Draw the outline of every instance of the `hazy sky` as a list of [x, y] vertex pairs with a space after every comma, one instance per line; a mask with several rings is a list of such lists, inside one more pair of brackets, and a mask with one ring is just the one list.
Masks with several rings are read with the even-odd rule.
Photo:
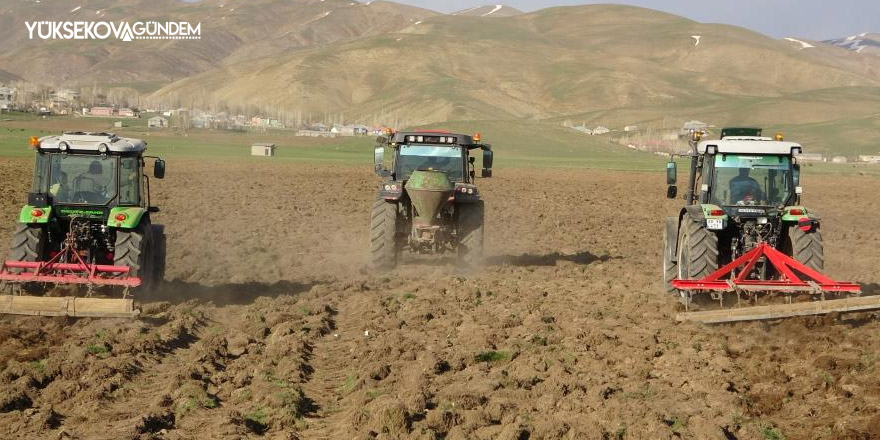
[[[841, 37], [863, 32], [880, 32], [880, 0], [636, 0], [620, 1], [610, 0], [599, 2], [568, 0], [507, 0], [503, 3], [527, 12], [552, 6], [592, 3], [615, 3], [628, 4], [666, 11], [702, 22], [732, 24], [748, 28], [775, 37], [794, 36], [817, 40]], [[442, 12], [451, 12], [482, 4], [487, 4], [494, 0], [395, 0], [402, 3], [424, 7]]]

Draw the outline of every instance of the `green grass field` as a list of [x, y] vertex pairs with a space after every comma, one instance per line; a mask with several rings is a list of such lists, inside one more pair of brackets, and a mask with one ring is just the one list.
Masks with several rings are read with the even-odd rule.
[[[29, 137], [56, 134], [66, 130], [111, 131], [126, 136], [141, 138], [147, 141], [149, 153], [172, 161], [176, 159], [214, 161], [232, 160], [254, 162], [276, 161], [315, 162], [333, 163], [371, 167], [375, 142], [374, 137], [353, 137], [336, 139], [297, 137], [290, 131], [273, 131], [265, 133], [241, 133], [228, 131], [190, 130], [185, 134], [171, 130], [148, 130], [144, 118], [124, 120], [124, 128], [112, 128], [117, 119], [60, 117], [42, 119], [29, 114], [2, 114], [0, 118], [0, 157], [29, 157], [34, 153], [27, 146]], [[660, 172], [665, 169], [663, 157], [631, 150], [611, 142], [607, 136], [588, 136], [557, 124], [528, 121], [461, 121], [420, 127], [472, 134], [480, 131], [484, 142], [492, 145], [495, 152], [495, 168], [574, 168]], [[880, 167], [864, 165], [808, 164], [809, 173], [852, 174], [880, 176]], [[255, 142], [273, 142], [278, 146], [276, 158], [251, 157], [250, 145]]]

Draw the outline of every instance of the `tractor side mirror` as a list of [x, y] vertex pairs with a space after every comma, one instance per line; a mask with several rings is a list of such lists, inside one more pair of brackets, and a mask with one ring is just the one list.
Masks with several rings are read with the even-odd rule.
[[677, 181], [677, 164], [673, 161], [667, 162], [667, 170], [666, 168], [667, 175], [666, 180], [667, 178], [667, 185], [676, 185]]
[[483, 158], [482, 162], [483, 168], [482, 167], [481, 177], [486, 178], [492, 178], [492, 169], [494, 156], [492, 150], [487, 149], [483, 151]]
[[391, 174], [384, 168], [384, 155], [385, 149], [383, 145], [375, 146], [374, 153], [374, 170], [377, 175], [381, 177], [386, 177]]
[[377, 136], [376, 142], [381, 145], [383, 145], [387, 143], [388, 142], [388, 138], [384, 136], [379, 136], [378, 138]]
[[158, 213], [160, 212], [160, 208], [156, 206], [149, 206], [148, 208], [148, 212], [151, 213]]
[[164, 179], [165, 175], [166, 168], [166, 164], [164, 160], [160, 159], [156, 159], [154, 166], [153, 174], [155, 178], [160, 179]]
[[667, 164], [666, 174], [667, 186], [667, 198], [672, 199], [676, 198], [677, 194], [677, 165], [674, 161], [670, 160]]
[[793, 164], [792, 167], [792, 173], [794, 186], [797, 187], [801, 186], [800, 183], [800, 164]]

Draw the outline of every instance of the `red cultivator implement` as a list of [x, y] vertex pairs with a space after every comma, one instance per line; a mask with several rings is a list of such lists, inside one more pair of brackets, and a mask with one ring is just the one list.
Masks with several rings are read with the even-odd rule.
[[[689, 294], [696, 291], [719, 292], [718, 299], [723, 304], [725, 293], [735, 293], [738, 308], [680, 313], [677, 317], [677, 321], [694, 321], [706, 323], [719, 323], [771, 319], [841, 312], [850, 312], [880, 309], [880, 296], [860, 297], [856, 296], [839, 299], [825, 300], [826, 294], [858, 294], [862, 291], [858, 284], [835, 281], [793, 259], [765, 243], [761, 243], [755, 248], [701, 280], [672, 280], [672, 286]], [[744, 299], [754, 299], [757, 293], [782, 293], [788, 296], [789, 302], [785, 304], [739, 307]], [[777, 279], [769, 280], [753, 279], [752, 274], [759, 263], [768, 264], [779, 274]], [[819, 301], [791, 302], [792, 294], [807, 294], [818, 297]]]
[[[130, 268], [126, 266], [119, 266], [90, 264], [85, 261], [75, 247], [73, 237], [70, 233], [62, 251], [56, 254], [50, 260], [41, 262], [7, 261], [0, 268], [0, 282], [16, 285], [48, 284], [55, 285], [82, 285], [88, 288], [88, 294], [86, 298], [15, 295], [0, 295], [0, 313], [13, 314], [47, 316], [104, 317], [134, 317], [138, 312], [134, 309], [132, 298], [128, 297], [128, 290], [141, 285], [141, 279], [129, 276]], [[102, 286], [120, 287], [124, 289], [122, 299], [90, 298], [93, 289]]]

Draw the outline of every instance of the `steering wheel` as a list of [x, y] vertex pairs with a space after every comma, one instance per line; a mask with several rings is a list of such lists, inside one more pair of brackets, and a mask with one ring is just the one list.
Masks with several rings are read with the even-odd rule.
[[98, 203], [102, 202], [102, 197], [99, 193], [95, 192], [87, 191], [79, 191], [74, 193], [72, 199], [77, 203]]

